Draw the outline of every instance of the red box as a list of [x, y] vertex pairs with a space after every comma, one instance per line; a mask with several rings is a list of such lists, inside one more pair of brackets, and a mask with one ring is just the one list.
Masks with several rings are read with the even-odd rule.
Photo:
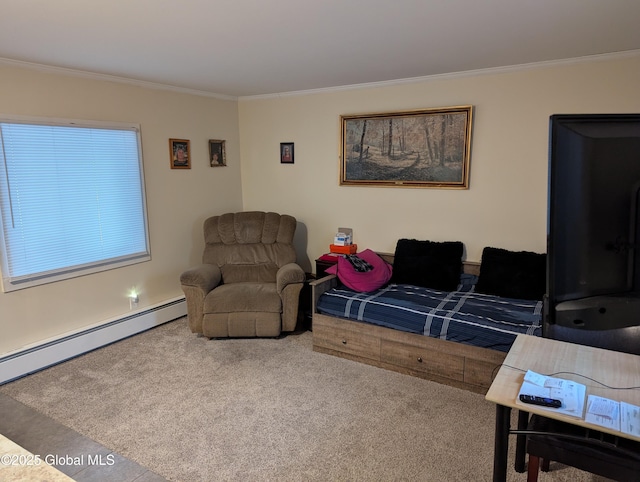
[[346, 246], [342, 246], [331, 244], [330, 245], [330, 252], [332, 253], [347, 254], [355, 254], [357, 251], [357, 244], [348, 245]]

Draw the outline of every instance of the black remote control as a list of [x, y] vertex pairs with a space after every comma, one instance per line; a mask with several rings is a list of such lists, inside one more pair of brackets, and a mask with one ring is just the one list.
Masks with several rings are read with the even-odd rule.
[[562, 404], [561, 400], [549, 398], [521, 394], [519, 398], [523, 402], [525, 403], [537, 405], [554, 408], [561, 408]]

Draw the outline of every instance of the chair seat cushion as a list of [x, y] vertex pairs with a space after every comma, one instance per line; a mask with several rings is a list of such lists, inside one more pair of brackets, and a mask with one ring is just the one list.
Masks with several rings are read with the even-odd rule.
[[529, 425], [529, 430], [550, 433], [545, 435], [532, 434], [527, 437], [527, 452], [532, 455], [551, 460], [599, 475], [617, 480], [639, 480], [636, 475], [640, 473], [640, 443], [620, 437], [539, 416], [532, 415]]
[[224, 284], [216, 288], [205, 297], [204, 304], [204, 313], [258, 312], [263, 312], [280, 313], [282, 310], [282, 304], [281, 299], [277, 292], [275, 283], [232, 283], [228, 284]]

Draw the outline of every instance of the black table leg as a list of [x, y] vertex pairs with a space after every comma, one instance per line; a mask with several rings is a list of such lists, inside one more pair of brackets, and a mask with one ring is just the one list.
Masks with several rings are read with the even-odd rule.
[[508, 440], [510, 429], [510, 422], [511, 408], [497, 404], [496, 409], [495, 440], [494, 453], [493, 482], [506, 482], [507, 463], [508, 455]]
[[[525, 472], [526, 443], [526, 435], [518, 433], [516, 437], [515, 468], [518, 473], [522, 473]], [[523, 431], [527, 429], [529, 420], [529, 413], [520, 409], [518, 412], [518, 430]]]

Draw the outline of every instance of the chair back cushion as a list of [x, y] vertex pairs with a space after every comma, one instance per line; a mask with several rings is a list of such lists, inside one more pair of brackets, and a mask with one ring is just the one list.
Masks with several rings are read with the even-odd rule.
[[264, 263], [260, 264], [226, 264], [221, 267], [223, 283], [252, 282], [274, 282], [276, 279], [276, 275], [279, 267], [273, 263]]
[[203, 263], [218, 265], [221, 269], [224, 283], [247, 282], [275, 282], [277, 270], [286, 264], [297, 261], [293, 242], [296, 226], [296, 219], [291, 216], [268, 212], [251, 211], [225, 214], [208, 218], [204, 223], [205, 248], [203, 255]]

